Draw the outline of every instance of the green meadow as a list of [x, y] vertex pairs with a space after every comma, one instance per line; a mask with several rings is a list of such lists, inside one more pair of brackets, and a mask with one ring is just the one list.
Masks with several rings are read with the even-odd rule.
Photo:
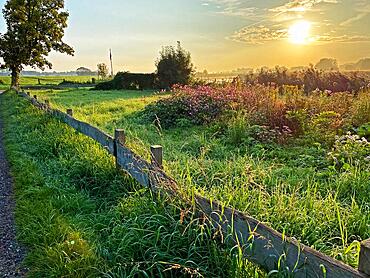
[[26, 100], [16, 96], [12, 91], [0, 96], [0, 115], [5, 121], [4, 133], [6, 149], [15, 184], [17, 238], [29, 250], [24, 264], [29, 268], [28, 277], [202, 277], [266, 277], [266, 273], [242, 258], [240, 248], [219, 245], [220, 240], [214, 230], [192, 214], [192, 210], [180, 201], [152, 195], [150, 190], [143, 188], [134, 182], [132, 178], [116, 170], [113, 159], [105, 150], [92, 140], [77, 133], [71, 128], [31, 106]]
[[72, 108], [77, 119], [87, 122], [111, 134], [115, 128], [122, 128], [127, 132], [127, 145], [145, 158], [149, 159], [149, 146], [157, 143], [164, 147], [164, 170], [176, 179], [184, 192], [196, 192], [247, 213], [286, 235], [297, 238], [303, 243], [355, 267], [358, 263], [360, 241], [370, 237], [370, 201], [369, 197], [370, 177], [368, 166], [347, 163], [345, 170], [334, 167], [327, 157], [331, 149], [323, 144], [305, 144], [302, 138], [284, 144], [258, 142], [247, 136], [240, 144], [235, 138], [238, 134], [238, 126], [244, 126], [240, 122], [230, 127], [228, 132], [220, 134], [217, 123], [197, 126], [187, 124], [166, 130], [157, 124], [143, 120], [142, 111], [149, 104], [169, 96], [152, 92], [122, 91], [99, 91], [79, 90], [36, 92], [41, 100], [49, 99], [53, 107], [62, 110]]

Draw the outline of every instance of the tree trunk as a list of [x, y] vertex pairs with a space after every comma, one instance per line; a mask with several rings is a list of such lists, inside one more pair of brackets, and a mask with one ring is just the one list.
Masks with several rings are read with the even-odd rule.
[[20, 70], [16, 68], [12, 68], [11, 71], [11, 88], [18, 89], [19, 89], [19, 82]]

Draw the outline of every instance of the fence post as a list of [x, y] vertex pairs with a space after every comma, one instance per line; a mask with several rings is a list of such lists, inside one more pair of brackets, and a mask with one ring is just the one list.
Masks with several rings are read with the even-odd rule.
[[163, 168], [163, 147], [159, 145], [155, 145], [151, 146], [151, 163], [156, 166], [160, 168]]
[[72, 117], [73, 117], [73, 110], [71, 109], [67, 109], [67, 111], [66, 111], [69, 116]]
[[126, 138], [125, 131], [122, 129], [115, 129], [114, 136], [114, 155], [116, 159], [116, 165], [117, 169], [120, 169], [120, 167], [118, 163], [118, 154], [117, 152], [118, 148], [118, 144], [123, 145], [127, 144], [126, 143]]
[[359, 259], [359, 271], [368, 275], [370, 275], [370, 239], [366, 240], [361, 243], [361, 249]]

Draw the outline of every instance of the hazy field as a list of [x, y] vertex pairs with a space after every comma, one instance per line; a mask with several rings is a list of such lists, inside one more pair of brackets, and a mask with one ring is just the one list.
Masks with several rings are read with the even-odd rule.
[[49, 99], [53, 106], [62, 110], [73, 107], [75, 118], [91, 123], [113, 135], [114, 128], [124, 128], [128, 135], [128, 145], [145, 158], [149, 158], [149, 145], [158, 143], [164, 147], [164, 169], [173, 176], [188, 193], [194, 190], [204, 195], [221, 201], [225, 204], [246, 212], [260, 220], [268, 223], [274, 228], [288, 235], [296, 237], [304, 243], [353, 266], [357, 265], [359, 249], [359, 241], [370, 237], [370, 218], [368, 189], [370, 185], [370, 174], [362, 168], [349, 165], [347, 170], [343, 172], [331, 167], [326, 158], [330, 150], [319, 144], [308, 145], [293, 143], [286, 145], [256, 142], [236, 145], [231, 142], [229, 136], [217, 134], [217, 129], [214, 125], [204, 126], [186, 126], [164, 130], [152, 124], [143, 122], [138, 113], [148, 104], [160, 98], [165, 97], [149, 92], [121, 91], [95, 92], [84, 90], [36, 92], [42, 100]]
[[[87, 82], [92, 80], [92, 78], [98, 78], [95, 76], [21, 76], [20, 78], [20, 82], [21, 86], [25, 86], [38, 85], [38, 80], [43, 85], [57, 85], [63, 81], [64, 80], [68, 81], [81, 82]], [[0, 76], [0, 80], [5, 84], [0, 84], [0, 88], [5, 89], [9, 88], [9, 87], [11, 83], [11, 77], [9, 76]]]

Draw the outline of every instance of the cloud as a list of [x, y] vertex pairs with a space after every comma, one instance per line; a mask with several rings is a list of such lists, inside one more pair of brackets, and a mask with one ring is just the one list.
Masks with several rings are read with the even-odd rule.
[[203, 0], [202, 6], [203, 5], [208, 6], [211, 4], [217, 5], [217, 7], [221, 10], [215, 13], [230, 16], [234, 16], [252, 19], [257, 17], [258, 15], [257, 14], [259, 9], [257, 7], [253, 6], [252, 6], [244, 1], [238, 0]]
[[359, 1], [355, 2], [355, 10], [357, 13], [357, 15], [350, 18], [340, 23], [340, 26], [349, 26], [353, 23], [359, 21], [365, 17], [370, 14], [370, 4], [367, 0], [363, 1], [357, 0]]
[[235, 41], [240, 42], [251, 44], [263, 44], [267, 42], [273, 41], [277, 41], [282, 39], [287, 38], [287, 29], [271, 28], [261, 25], [259, 26], [245, 27], [231, 35], [228, 39]]
[[320, 4], [327, 3], [336, 4], [339, 2], [336, 0], [291, 0], [286, 3], [286, 4], [273, 8], [270, 9], [271, 12], [278, 13], [290, 13], [292, 12], [296, 13], [300, 13], [312, 10], [314, 7]]
[[329, 42], [334, 43], [332, 42], [341, 43], [347, 43], [366, 42], [370, 42], [370, 36], [362, 35], [323, 35], [315, 37], [315, 41], [320, 42]]
[[360, 13], [355, 16], [348, 19], [340, 23], [340, 26], [348, 26], [355, 22], [360, 20], [369, 14], [369, 12], [362, 12], [364, 13]]
[[[355, 22], [361, 20], [370, 13], [370, 4], [369, 0], [354, 0], [350, 3], [342, 0], [286, 0], [279, 6], [274, 6], [272, 1], [263, 1], [231, 0], [200, 0], [220, 10], [215, 13], [224, 15], [241, 17], [251, 20], [250, 24], [226, 37], [226, 39], [247, 44], [265, 44], [270, 42], [287, 40], [289, 36], [288, 33], [289, 26], [299, 19], [304, 20], [310, 20], [312, 24], [311, 36], [309, 40], [311, 45], [329, 43], [370, 42], [370, 38], [365, 26], [363, 30], [355, 30], [349, 26]], [[349, 9], [348, 14], [355, 15], [341, 22], [335, 15], [337, 11], [343, 9]]]
[[[236, 42], [239, 42], [254, 45], [263, 44], [275, 41], [279, 41], [289, 39], [288, 30], [283, 28], [279, 25], [275, 25], [271, 27], [269, 27], [262, 25], [258, 26], [248, 26], [241, 29], [230, 36], [226, 38]], [[357, 35], [343, 34], [343, 35], [331, 32], [332, 33], [325, 33], [321, 35], [312, 35], [310, 39], [311, 44], [336, 43], [347, 43], [366, 42], [370, 42], [370, 36], [364, 35]]]

